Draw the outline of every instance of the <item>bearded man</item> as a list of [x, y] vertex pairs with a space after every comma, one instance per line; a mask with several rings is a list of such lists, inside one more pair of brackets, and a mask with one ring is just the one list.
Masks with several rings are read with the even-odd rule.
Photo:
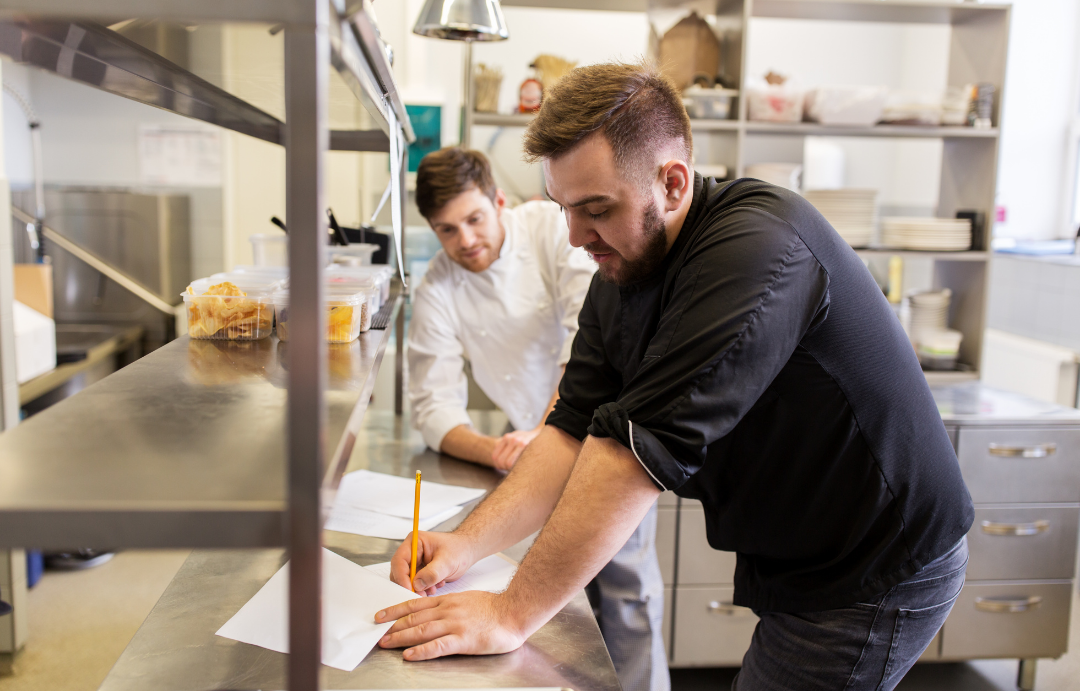
[[[512, 545], [543, 525], [543, 530], [504, 594], [464, 593], [410, 601], [378, 613], [376, 621], [397, 620], [380, 645], [405, 648], [404, 659], [512, 651], [560, 609], [609, 560], [664, 489], [703, 502], [710, 546], [737, 553], [734, 603], [754, 609], [760, 619], [734, 687], [740, 691], [777, 690], [893, 689], [933, 638], [963, 586], [973, 508], [949, 439], [909, 341], [865, 265], [819, 213], [797, 194], [753, 179], [718, 182], [693, 173], [691, 128], [677, 90], [652, 67], [609, 64], [578, 68], [556, 84], [525, 134], [525, 153], [543, 164], [548, 194], [565, 210], [571, 244], [586, 248], [597, 264], [554, 410], [504, 482], [452, 534], [421, 534], [424, 582], [458, 579], [476, 560]], [[409, 585], [409, 549], [404, 544], [391, 561], [394, 581]]]

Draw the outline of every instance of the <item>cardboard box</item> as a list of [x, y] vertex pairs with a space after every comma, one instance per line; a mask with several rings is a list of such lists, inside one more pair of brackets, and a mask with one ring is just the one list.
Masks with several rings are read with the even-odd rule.
[[34, 309], [43, 315], [52, 319], [54, 315], [52, 272], [52, 266], [47, 264], [14, 264], [15, 300]]
[[13, 301], [13, 309], [15, 344], [16, 376], [17, 382], [21, 384], [56, 368], [56, 337], [54, 321], [18, 301]]

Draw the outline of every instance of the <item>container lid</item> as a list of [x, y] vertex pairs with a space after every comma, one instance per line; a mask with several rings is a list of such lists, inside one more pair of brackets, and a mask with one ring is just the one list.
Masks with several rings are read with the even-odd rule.
[[[366, 288], [357, 289], [353, 287], [342, 289], [328, 286], [326, 293], [326, 302], [329, 307], [354, 306], [365, 304], [374, 291]], [[290, 294], [288, 288], [283, 288], [276, 291], [271, 298], [276, 305], [287, 306], [290, 301]]]
[[275, 279], [247, 274], [221, 273], [208, 277], [197, 279], [190, 284], [196, 295], [203, 295], [212, 286], [227, 282], [233, 284], [242, 291], [250, 296], [255, 295], [268, 295], [276, 289], [281, 279]]
[[268, 290], [249, 290], [242, 286], [235, 284], [245, 295], [205, 295], [212, 286], [225, 282], [208, 278], [203, 278], [192, 282], [189, 286], [192, 292], [184, 291], [181, 295], [185, 302], [190, 302], [194, 300], [207, 301], [207, 300], [238, 299], [249, 300], [259, 303], [266, 303], [271, 301], [272, 291]]

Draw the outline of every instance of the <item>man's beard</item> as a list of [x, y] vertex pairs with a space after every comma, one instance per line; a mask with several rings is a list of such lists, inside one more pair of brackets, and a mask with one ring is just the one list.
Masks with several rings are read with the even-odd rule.
[[618, 255], [619, 269], [603, 264], [598, 265], [598, 272], [602, 280], [620, 286], [629, 286], [651, 275], [665, 258], [667, 248], [666, 227], [655, 201], [651, 201], [644, 214], [641, 224], [641, 234], [646, 240], [644, 250], [639, 258], [631, 260], [607, 246], [602, 247], [594, 243], [586, 244], [583, 249], [590, 252], [597, 250], [609, 250]]

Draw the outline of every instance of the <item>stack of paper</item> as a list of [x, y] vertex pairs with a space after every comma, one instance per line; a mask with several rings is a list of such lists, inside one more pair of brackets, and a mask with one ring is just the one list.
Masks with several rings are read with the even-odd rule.
[[[436, 596], [473, 590], [497, 593], [503, 591], [507, 588], [517, 569], [517, 565], [503, 556], [497, 554], [482, 559], [472, 566], [466, 574], [456, 581], [447, 583], [436, 591]], [[368, 571], [389, 580], [391, 572], [391, 562], [384, 562], [363, 567]]]
[[[394, 540], [404, 540], [411, 531], [414, 502], [415, 480], [363, 470], [346, 474], [340, 483], [336, 500], [326, 524], [326, 529]], [[430, 530], [460, 512], [463, 505], [482, 496], [486, 490], [447, 485], [433, 482], [423, 482], [421, 489], [420, 516], [420, 530]]]
[[[322, 664], [351, 672], [359, 664], [391, 626], [393, 622], [374, 624], [374, 614], [382, 609], [420, 596], [385, 579], [334, 553], [323, 549], [323, 588], [322, 599], [323, 621]], [[288, 598], [289, 576], [287, 563], [218, 631], [216, 635], [288, 654]]]
[[[322, 605], [323, 613], [322, 664], [346, 671], [355, 669], [394, 623], [374, 624], [374, 614], [380, 610], [420, 596], [391, 582], [389, 562], [362, 567], [324, 548]], [[218, 631], [216, 635], [283, 653], [289, 653], [288, 628], [288, 598], [289, 576], [287, 563]], [[439, 589], [439, 595], [470, 590], [502, 591], [507, 587], [517, 566], [500, 555], [494, 555], [477, 562], [462, 578]]]

